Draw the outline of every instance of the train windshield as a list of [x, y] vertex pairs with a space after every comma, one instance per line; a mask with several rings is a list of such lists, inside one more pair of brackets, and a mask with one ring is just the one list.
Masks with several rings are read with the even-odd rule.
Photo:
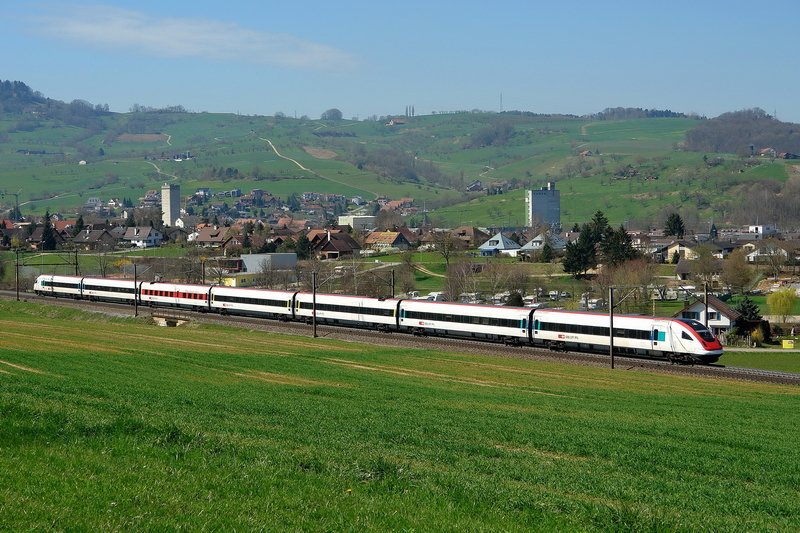
[[687, 319], [680, 319], [679, 321], [687, 325], [693, 329], [703, 340], [709, 342], [713, 342], [715, 339], [711, 332], [700, 322], [695, 320]]

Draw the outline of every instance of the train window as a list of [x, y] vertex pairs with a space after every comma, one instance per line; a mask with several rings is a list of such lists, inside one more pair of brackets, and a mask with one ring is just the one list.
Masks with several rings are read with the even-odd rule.
[[688, 340], [692, 340], [692, 338], [689, 334], [684, 331], [681, 335], [682, 339]]

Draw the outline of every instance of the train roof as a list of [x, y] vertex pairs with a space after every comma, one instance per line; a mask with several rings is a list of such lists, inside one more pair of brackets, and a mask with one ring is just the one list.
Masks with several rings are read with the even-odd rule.
[[[396, 302], [401, 299], [395, 298], [378, 298], [365, 296], [351, 295], [338, 294], [330, 293], [323, 293], [317, 292], [316, 295], [318, 297], [329, 297], [348, 298], [364, 300], [387, 301]], [[297, 292], [298, 297], [313, 296], [312, 292], [303, 291], [301, 292]]]
[[535, 309], [528, 307], [509, 306], [499, 305], [473, 304], [456, 302], [434, 301], [423, 299], [403, 299], [403, 302], [408, 303], [419, 303], [429, 305], [438, 305], [461, 306], [476, 309], [484, 308], [491, 309], [497, 309], [514, 310], [530, 312]]
[[[595, 317], [608, 317], [609, 313], [603, 313], [587, 311], [574, 311], [558, 309], [550, 309], [545, 308], [541, 309], [537, 309], [534, 316], [538, 315], [551, 313], [555, 314], [576, 315], [581, 315]], [[618, 314], [614, 313], [614, 318], [625, 318], [638, 319], [657, 320], [672, 321], [676, 319], [669, 317], [656, 317], [640, 314]]]

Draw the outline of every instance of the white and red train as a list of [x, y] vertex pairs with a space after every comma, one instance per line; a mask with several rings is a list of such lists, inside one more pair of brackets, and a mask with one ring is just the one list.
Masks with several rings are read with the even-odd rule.
[[[609, 353], [609, 315], [597, 313], [450, 303], [421, 300], [377, 298], [328, 294], [314, 294], [307, 292], [253, 289], [160, 282], [122, 280], [73, 276], [40, 275], [33, 288], [38, 295], [104, 301], [137, 303], [145, 306], [183, 308], [197, 311], [288, 320], [311, 321], [315, 309], [317, 323], [451, 337], [463, 337], [562, 350]], [[624, 315], [615, 315], [613, 325], [614, 354], [690, 363], [708, 364], [716, 362], [723, 353], [721, 344], [702, 323], [695, 320]]]

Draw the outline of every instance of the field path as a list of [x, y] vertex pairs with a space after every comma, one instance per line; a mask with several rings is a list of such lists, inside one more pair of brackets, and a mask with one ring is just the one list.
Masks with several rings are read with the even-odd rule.
[[414, 268], [422, 272], [431, 276], [442, 278], [446, 277], [445, 275], [436, 273], [419, 264], [414, 264]]
[[179, 177], [173, 174], [169, 174], [162, 171], [161, 170], [155, 163], [148, 161], [146, 162], [151, 165], [152, 165], [158, 174], [166, 176], [171, 177], [173, 181], [179, 179]]
[[300, 163], [298, 161], [287, 156], [282, 155], [276, 148], [270, 139], [258, 137], [259, 139], [268, 143], [277, 156], [293, 163], [299, 168], [319, 178], [347, 187], [363, 191], [372, 195], [376, 198], [380, 195], [375, 192], [343, 182], [322, 175], [306, 167]]

